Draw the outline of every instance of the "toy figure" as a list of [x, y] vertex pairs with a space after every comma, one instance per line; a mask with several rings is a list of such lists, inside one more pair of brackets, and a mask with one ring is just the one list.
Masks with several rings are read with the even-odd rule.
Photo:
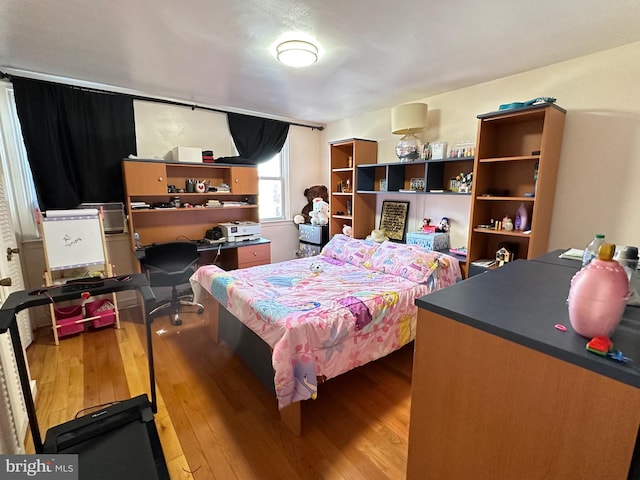
[[447, 217], [443, 217], [440, 222], [439, 226], [436, 228], [436, 232], [449, 232], [450, 228], [449, 220]]
[[329, 220], [329, 204], [320, 197], [318, 197], [313, 199], [311, 212], [309, 213], [310, 219], [310, 223], [313, 225], [327, 225]]

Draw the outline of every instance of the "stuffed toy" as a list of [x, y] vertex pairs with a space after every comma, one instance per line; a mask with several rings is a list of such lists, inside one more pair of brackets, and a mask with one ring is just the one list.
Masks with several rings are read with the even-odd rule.
[[318, 262], [312, 262], [310, 266], [310, 269], [312, 273], [319, 273], [323, 272], [323, 268], [322, 263]]
[[324, 225], [328, 224], [329, 218], [329, 204], [320, 197], [313, 198], [313, 208], [310, 214], [310, 221], [312, 225]]
[[346, 236], [351, 237], [353, 237], [353, 230], [351, 225], [345, 224], [342, 229], [342, 233]]
[[435, 232], [449, 232], [450, 228], [450, 225], [449, 220], [447, 217], [443, 217], [438, 227], [437, 226]]
[[328, 203], [329, 195], [328, 190], [326, 186], [322, 185], [316, 185], [305, 189], [304, 192], [304, 196], [307, 198], [308, 202], [303, 208], [301, 214], [295, 215], [293, 221], [297, 224], [310, 223], [310, 214], [313, 209], [313, 199], [318, 197]]

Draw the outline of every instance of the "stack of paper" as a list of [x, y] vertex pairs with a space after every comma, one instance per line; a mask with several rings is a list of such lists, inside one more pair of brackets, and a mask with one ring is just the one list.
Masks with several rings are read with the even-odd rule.
[[134, 209], [141, 209], [148, 208], [152, 207], [147, 203], [142, 201], [132, 201], [131, 204], [131, 208]]
[[566, 251], [559, 255], [559, 258], [578, 260], [582, 260], [583, 258], [583, 251], [582, 249], [570, 248], [570, 249]]

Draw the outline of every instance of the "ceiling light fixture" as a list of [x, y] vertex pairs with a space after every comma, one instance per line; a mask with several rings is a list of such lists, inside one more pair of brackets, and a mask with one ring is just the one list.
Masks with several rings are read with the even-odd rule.
[[309, 66], [315, 63], [318, 59], [318, 47], [310, 42], [301, 40], [289, 40], [281, 43], [276, 47], [277, 59], [283, 64], [297, 68]]

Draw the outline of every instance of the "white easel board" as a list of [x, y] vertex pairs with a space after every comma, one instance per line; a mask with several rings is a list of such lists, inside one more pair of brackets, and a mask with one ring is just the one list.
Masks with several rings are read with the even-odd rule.
[[47, 211], [42, 223], [42, 227], [47, 258], [48, 269], [52, 271], [102, 264], [106, 263], [104, 247], [104, 237], [98, 210], [94, 209], [79, 209], [75, 210], [61, 210]]

